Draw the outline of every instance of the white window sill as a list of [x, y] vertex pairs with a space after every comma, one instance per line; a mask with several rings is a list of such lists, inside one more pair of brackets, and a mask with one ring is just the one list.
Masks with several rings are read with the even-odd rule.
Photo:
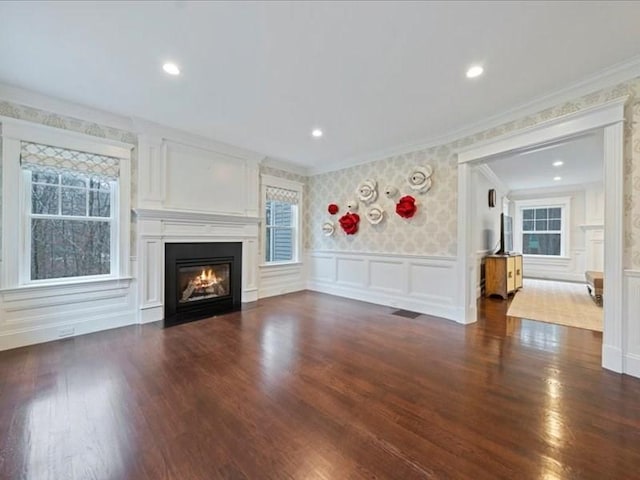
[[296, 266], [302, 266], [303, 263], [299, 261], [290, 261], [288, 262], [274, 262], [264, 263], [259, 265], [259, 268], [275, 268], [279, 267]]
[[554, 261], [563, 262], [567, 262], [571, 261], [571, 257], [564, 256], [544, 255], [538, 255], [526, 254], [522, 256], [528, 260], [538, 260], [542, 262]]
[[126, 277], [113, 277], [91, 278], [81, 279], [83, 278], [74, 278], [74, 280], [37, 283], [33, 283], [0, 289], [2, 295], [12, 295], [29, 294], [33, 292], [50, 291], [56, 293], [63, 290], [80, 293], [84, 291], [90, 291], [107, 288], [118, 287], [116, 288], [128, 287], [134, 277], [128, 276]]

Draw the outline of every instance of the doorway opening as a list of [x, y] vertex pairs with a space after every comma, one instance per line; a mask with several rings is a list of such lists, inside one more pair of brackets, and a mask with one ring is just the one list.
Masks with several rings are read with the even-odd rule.
[[[623, 365], [622, 297], [623, 263], [623, 144], [624, 98], [609, 103], [559, 118], [522, 131], [500, 137], [484, 143], [474, 145], [458, 152], [458, 252], [461, 314], [464, 323], [474, 322], [477, 318], [477, 279], [479, 274], [476, 266], [477, 254], [473, 240], [475, 200], [472, 187], [474, 168], [506, 156], [543, 148], [602, 131], [604, 176], [603, 187], [604, 206], [603, 225], [603, 241], [606, 246], [603, 256], [604, 289], [607, 293], [603, 308], [603, 349], [602, 366], [621, 373]], [[531, 241], [531, 247], [542, 248], [540, 238], [523, 237], [521, 241]], [[536, 212], [532, 219], [536, 220]]]

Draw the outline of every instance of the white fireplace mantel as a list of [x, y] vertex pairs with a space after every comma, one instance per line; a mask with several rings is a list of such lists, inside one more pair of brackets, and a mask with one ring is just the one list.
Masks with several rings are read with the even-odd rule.
[[132, 210], [139, 220], [185, 221], [190, 222], [222, 223], [227, 224], [240, 224], [249, 225], [259, 223], [259, 217], [240, 215], [236, 215], [195, 211], [191, 211], [171, 209], [149, 209], [140, 208]]
[[250, 216], [169, 209], [135, 209], [138, 264], [139, 294], [139, 322], [144, 323], [162, 320], [164, 316], [164, 280], [165, 244], [170, 243], [195, 242], [242, 242], [242, 303], [256, 301], [258, 297], [258, 247], [259, 217]]

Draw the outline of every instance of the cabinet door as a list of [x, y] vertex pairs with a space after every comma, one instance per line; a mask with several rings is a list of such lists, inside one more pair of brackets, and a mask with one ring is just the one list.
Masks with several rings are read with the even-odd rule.
[[511, 292], [511, 291], [515, 290], [515, 257], [507, 257], [507, 273], [506, 271], [507, 278], [507, 292]]
[[523, 284], [523, 256], [519, 255], [515, 257], [515, 288], [518, 289], [518, 288], [522, 288]]
[[485, 260], [485, 295], [489, 296], [493, 294], [499, 295], [505, 298], [506, 296], [506, 263], [503, 258], [487, 257]]

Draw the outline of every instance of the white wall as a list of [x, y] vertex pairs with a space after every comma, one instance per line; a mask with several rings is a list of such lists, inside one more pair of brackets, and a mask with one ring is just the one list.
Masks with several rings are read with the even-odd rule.
[[[481, 294], [482, 270], [485, 256], [494, 253], [499, 248], [500, 234], [500, 216], [503, 210], [503, 203], [508, 200], [508, 189], [495, 175], [486, 164], [472, 169], [472, 183], [475, 212], [473, 218], [473, 242], [476, 255], [475, 275], [476, 279], [476, 294], [478, 298]], [[491, 188], [496, 190], [496, 198], [495, 207], [489, 207], [488, 200], [488, 192]]]
[[524, 256], [523, 274], [527, 278], [537, 278], [567, 281], [584, 282], [586, 270], [603, 270], [604, 247], [603, 239], [604, 195], [602, 183], [589, 185], [564, 188], [554, 188], [511, 191], [508, 197], [513, 201], [510, 213], [515, 217], [515, 203], [524, 200], [543, 200], [547, 198], [570, 197], [570, 206], [569, 245], [565, 256], [561, 258], [556, 258], [529, 256]]

